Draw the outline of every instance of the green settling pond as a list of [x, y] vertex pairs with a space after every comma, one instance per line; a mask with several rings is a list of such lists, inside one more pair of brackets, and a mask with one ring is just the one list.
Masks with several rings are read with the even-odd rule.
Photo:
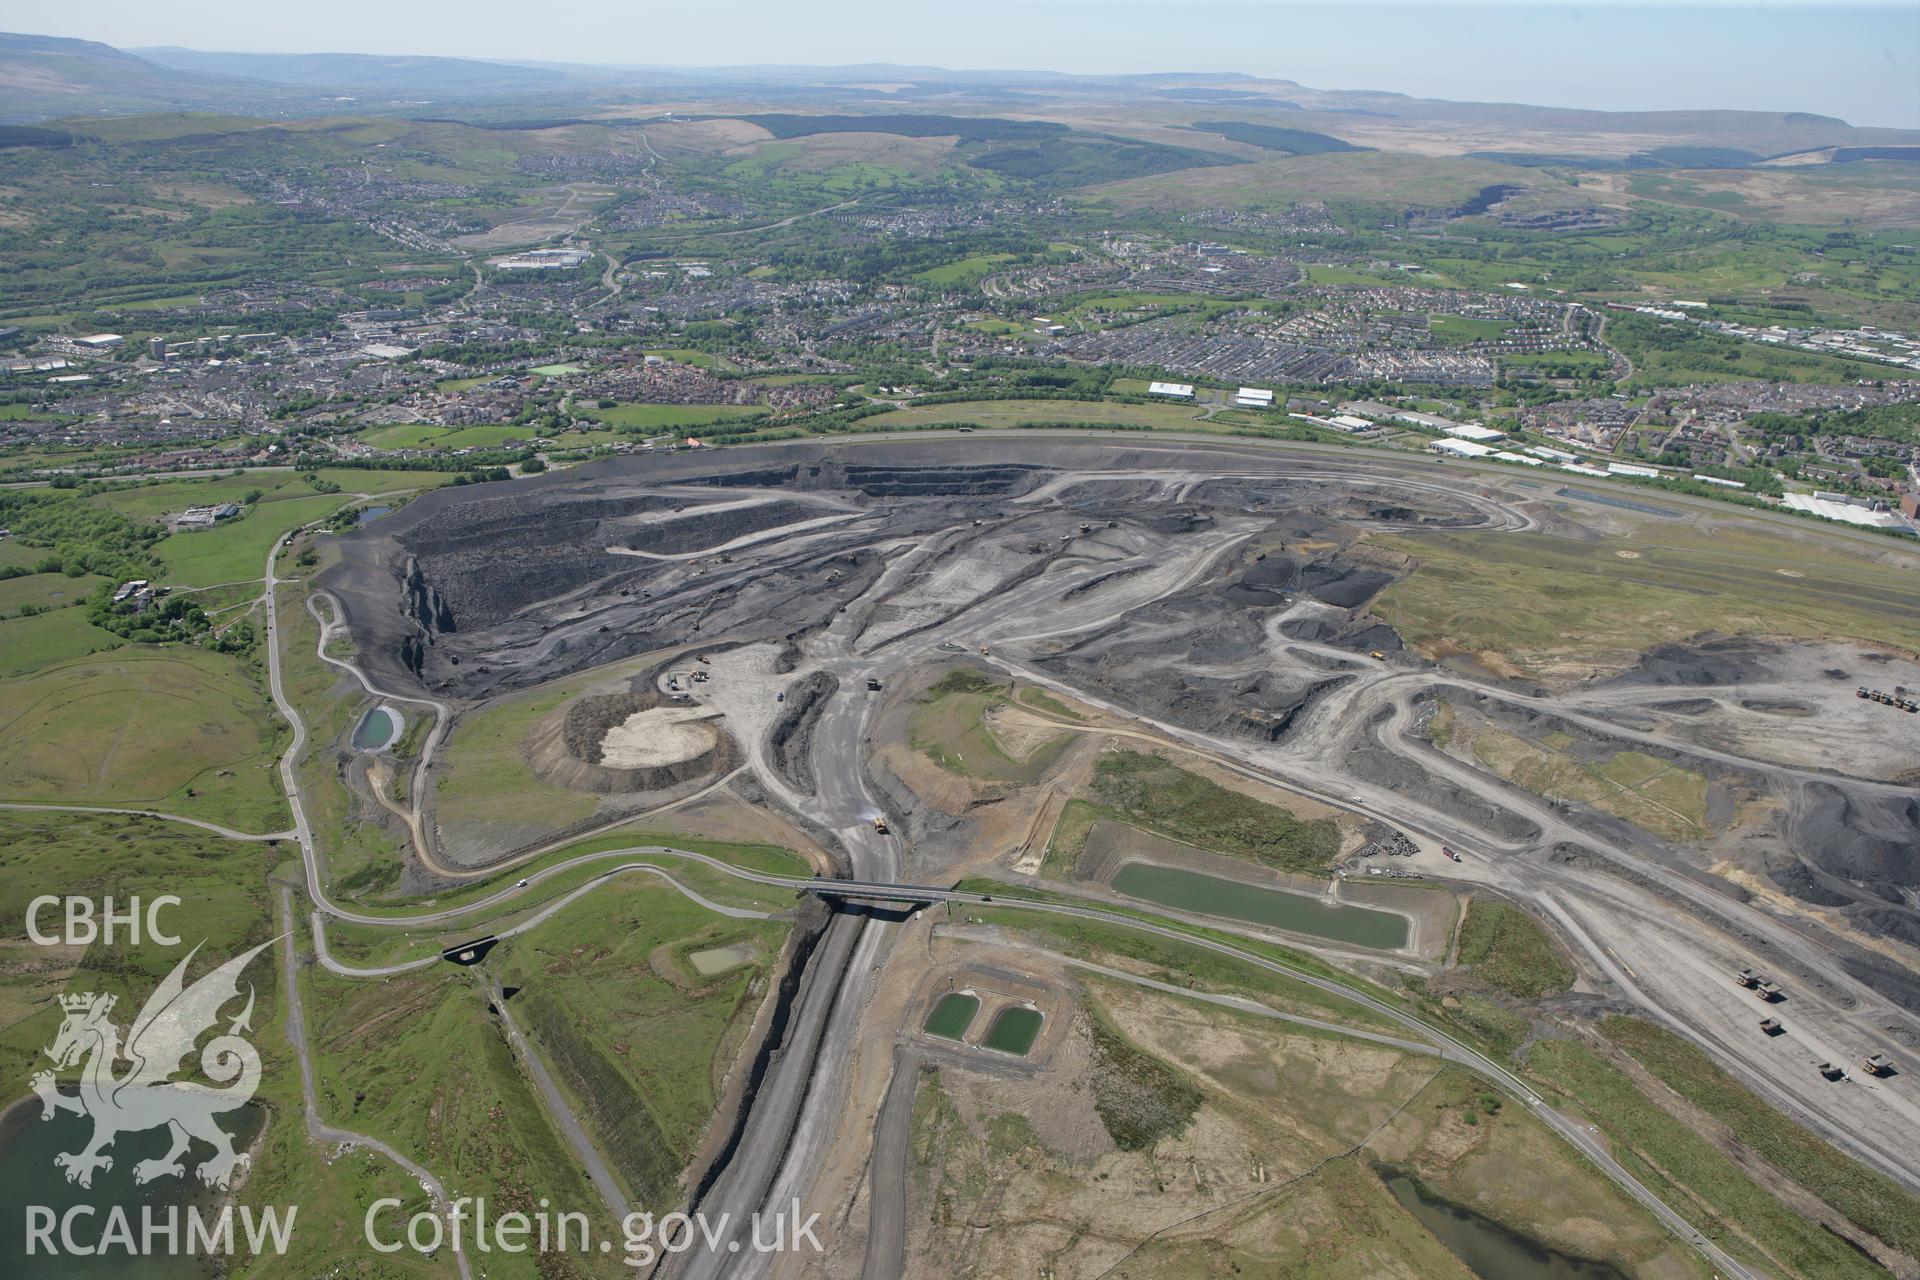
[[1004, 1009], [996, 1017], [981, 1043], [984, 1048], [1023, 1057], [1034, 1044], [1042, 1027], [1043, 1016], [1038, 1010], [1017, 1006]]
[[1112, 887], [1119, 893], [1181, 911], [1225, 917], [1372, 948], [1397, 949], [1407, 944], [1409, 922], [1401, 915], [1349, 905], [1334, 905], [1312, 896], [1260, 887], [1182, 869], [1129, 861], [1113, 876]]
[[923, 1023], [923, 1030], [928, 1034], [959, 1041], [970, 1026], [980, 1006], [980, 1000], [974, 995], [955, 992], [943, 996], [934, 1006]]
[[696, 951], [688, 954], [687, 959], [697, 974], [703, 977], [715, 976], [747, 964], [754, 958], [752, 948], [744, 943]]
[[387, 707], [376, 707], [367, 712], [352, 736], [352, 744], [356, 750], [371, 751], [381, 751], [390, 747], [399, 738], [401, 725], [400, 717]]

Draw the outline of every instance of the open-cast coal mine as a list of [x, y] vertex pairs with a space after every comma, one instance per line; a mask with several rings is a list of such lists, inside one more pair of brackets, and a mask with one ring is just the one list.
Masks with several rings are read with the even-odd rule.
[[[1875, 687], [1920, 687], [1920, 665], [1885, 647], [1708, 634], [1648, 644], [1598, 679], [1545, 682], [1432, 638], [1402, 594], [1425, 583], [1424, 538], [1477, 546], [1503, 538], [1579, 549], [1636, 518], [1522, 481], [1466, 483], [1434, 468], [1340, 451], [1278, 451], [1253, 443], [1077, 438], [1028, 432], [1013, 462], [1003, 441], [962, 437], [814, 442], [630, 456], [504, 484], [441, 489], [335, 541], [315, 584], [338, 612], [372, 687], [437, 709], [444, 736], [408, 812], [420, 879], [519, 865], [589, 835], [734, 809], [724, 830], [809, 844], [820, 872], [878, 882], [1043, 877], [1075, 804], [1110, 752], [1151, 750], [1206, 771], [1153, 838], [1176, 848], [1183, 805], [1233, 786], [1279, 789], [1328, 819], [1351, 814], [1338, 874], [1384, 891], [1396, 878], [1475, 888], [1527, 906], [1581, 962], [1577, 1003], [1644, 1008], [1729, 1057], [1743, 1052], [1747, 1006], [1719, 989], [1763, 945], [1798, 966], [1796, 1019], [1823, 1034], [1914, 1038], [1919, 990], [1902, 958], [1920, 928], [1913, 896], [1920, 822], [1897, 761], [1851, 770], [1843, 754], [1784, 750], [1780, 723], [1809, 743], [1843, 742], [1870, 705], [1852, 695], [1851, 673], [1871, 671]], [[755, 1077], [750, 1107], [701, 1195], [737, 1207], [765, 1190], [818, 1071], [835, 1069], [876, 971], [849, 959], [904, 913], [841, 905], [807, 955], [832, 957], [819, 982], [794, 984], [779, 1021], [796, 1040]], [[1851, 1149], [1898, 1168], [1911, 1111], [1837, 1095]], [[1747, 1056], [1742, 1082], [1776, 1100], [1791, 1063]]]

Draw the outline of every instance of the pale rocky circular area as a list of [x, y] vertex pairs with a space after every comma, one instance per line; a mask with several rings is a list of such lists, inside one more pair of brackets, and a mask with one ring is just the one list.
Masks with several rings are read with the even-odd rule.
[[669, 706], [639, 710], [607, 729], [600, 743], [600, 766], [617, 769], [654, 768], [693, 759], [713, 749], [717, 740], [713, 728], [703, 721], [713, 713], [703, 708]]

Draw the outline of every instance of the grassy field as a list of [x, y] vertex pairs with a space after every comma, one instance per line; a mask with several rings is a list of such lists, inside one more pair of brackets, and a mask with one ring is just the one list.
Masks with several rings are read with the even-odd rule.
[[1920, 1256], [1920, 1197], [1839, 1152], [1739, 1085], [1699, 1049], [1670, 1032], [1642, 1020], [1616, 1016], [1603, 1020], [1600, 1030], [1677, 1093], [1727, 1126], [1739, 1141], [1789, 1177], [1815, 1191], [1852, 1222], [1910, 1256]]
[[[485, 1196], [491, 1213], [536, 1212], [542, 1199], [591, 1218], [596, 1236], [611, 1229], [602, 1201], [587, 1181], [568, 1145], [547, 1119], [542, 1103], [487, 1010], [487, 993], [478, 972], [444, 966], [370, 983], [340, 979], [315, 966], [302, 973], [309, 1039], [315, 1054], [319, 1104], [330, 1122], [380, 1138], [449, 1181], [461, 1195]], [[516, 1255], [495, 1253], [485, 1264], [488, 1276], [529, 1280], [553, 1271], [532, 1251]], [[621, 1271], [617, 1263], [574, 1253], [573, 1273], [610, 1276]]]
[[1703, 774], [1638, 751], [1617, 751], [1602, 761], [1589, 760], [1569, 749], [1575, 744], [1568, 734], [1556, 731], [1536, 740], [1509, 732], [1477, 716], [1462, 716], [1448, 707], [1452, 740], [1463, 752], [1499, 776], [1535, 794], [1552, 799], [1588, 804], [1672, 840], [1702, 840], [1712, 835], [1707, 812], [1708, 781]]
[[764, 414], [764, 408], [756, 406], [712, 405], [686, 405], [639, 403], [625, 403], [610, 408], [582, 407], [581, 411], [587, 416], [614, 427], [653, 430], [702, 426]]
[[0, 618], [13, 617], [24, 607], [53, 609], [80, 604], [103, 579], [91, 574], [73, 577], [62, 574], [34, 574], [0, 581]]
[[27, 675], [53, 665], [91, 654], [121, 648], [127, 641], [88, 622], [83, 608], [59, 608], [35, 617], [0, 619], [0, 680]]
[[1565, 183], [1541, 170], [1526, 169], [1465, 157], [1431, 157], [1398, 152], [1351, 152], [1259, 160], [1246, 164], [1171, 172], [1094, 187], [1086, 194], [1125, 210], [1143, 207], [1181, 209], [1260, 207], [1305, 199], [1373, 200], [1429, 207], [1457, 205], [1495, 184], [1527, 185], [1543, 193], [1567, 190]]
[[1449, 314], [1435, 314], [1430, 317], [1431, 333], [1441, 342], [1452, 345], [1462, 345], [1476, 342], [1497, 340], [1509, 330], [1510, 324], [1503, 320], [1474, 318]]
[[1114, 1143], [1122, 1151], [1151, 1150], [1163, 1139], [1175, 1135], [1187, 1127], [1205, 1097], [1183, 1074], [1130, 1041], [1091, 1001], [1088, 1008], [1093, 1054], [1092, 1082], [1095, 1108]]
[[[651, 876], [635, 876], [610, 883], [541, 928], [514, 940], [499, 968], [502, 982], [522, 987], [513, 1004], [568, 1091], [580, 1101], [593, 1126], [597, 1145], [608, 1154], [637, 1206], [664, 1213], [679, 1199], [678, 1181], [715, 1109], [718, 1089], [734, 1057], [789, 927], [785, 923], [745, 921], [715, 915]], [[710, 979], [698, 976], [684, 957], [695, 949], [743, 945], [755, 958]]]
[[1000, 685], [968, 670], [954, 671], [930, 689], [915, 709], [909, 722], [909, 743], [942, 767], [967, 776], [996, 782], [1031, 783], [1040, 777], [1070, 743], [1073, 735], [1065, 732], [1039, 745], [1022, 759], [1010, 756], [988, 726], [987, 715], [996, 708], [1007, 707], [1011, 685]]
[[[40, 1054], [60, 1022], [56, 995], [93, 990], [118, 996], [115, 1021], [127, 1027], [161, 979], [192, 947], [202, 947], [188, 979], [275, 935], [266, 876], [282, 854], [257, 844], [230, 841], [176, 824], [141, 818], [0, 812], [0, 846], [7, 850], [0, 882], [0, 916], [17, 923], [0, 934], [0, 1068], [20, 1087], [32, 1071], [48, 1064]], [[331, 1273], [366, 1257], [360, 1222], [369, 1207], [383, 1196], [401, 1199], [405, 1215], [427, 1208], [425, 1194], [390, 1162], [370, 1153], [338, 1154], [307, 1141], [301, 1113], [299, 1072], [286, 1037], [277, 955], [270, 950], [249, 966], [242, 983], [256, 993], [250, 1040], [262, 1057], [262, 1079], [254, 1100], [266, 1126], [253, 1145], [254, 1163], [234, 1198], [252, 1207], [299, 1205], [299, 1217], [288, 1254], [248, 1265], [249, 1276], [294, 1278]], [[144, 943], [48, 948], [30, 945], [20, 931], [28, 898], [47, 891], [123, 902], [176, 894], [184, 905], [162, 912], [161, 923], [182, 938], [175, 948]], [[383, 1273], [397, 1277], [452, 1276], [451, 1259], [389, 1261]]]
[[699, 367], [731, 371], [739, 369], [735, 363], [724, 356], [688, 348], [664, 348], [646, 349], [644, 354]]
[[[1417, 285], [1439, 288], [1458, 287], [1458, 282], [1451, 277], [1429, 269], [1414, 272], [1391, 269], [1375, 271], [1330, 264], [1308, 264], [1305, 268], [1307, 282], [1318, 285], [1399, 286]], [[1435, 333], [1446, 341], [1444, 331], [1436, 324]]]
[[[1607, 1262], [1643, 1280], [1704, 1280], [1710, 1272], [1652, 1218], [1567, 1149], [1523, 1108], [1509, 1105], [1468, 1073], [1378, 1046], [1096, 979], [1090, 980], [1072, 1032], [1086, 1050], [1060, 1058], [1039, 1081], [984, 1081], [947, 1069], [921, 1075], [913, 1114], [910, 1212], [923, 1221], [928, 1245], [960, 1273], [985, 1275], [1082, 1274], [1149, 1280], [1259, 1275], [1341, 1280], [1380, 1276], [1465, 1277], [1474, 1274], [1386, 1190], [1382, 1174], [1402, 1171], [1451, 1204], [1470, 1207], [1537, 1245]], [[1087, 1130], [1107, 1131], [1111, 1149], [1089, 1151]], [[1029, 1206], [1046, 1203], [1048, 1232], [1035, 1231]]]
[[1248, 858], [1268, 866], [1292, 871], [1324, 872], [1339, 849], [1340, 833], [1332, 818], [1302, 821], [1284, 809], [1255, 799], [1177, 767], [1158, 756], [1129, 750], [1101, 754], [1096, 767], [1092, 793], [1102, 814], [1182, 842], [1227, 855]]
[[[1149, 976], [1190, 989], [1219, 993], [1254, 995], [1290, 1012], [1306, 1013], [1361, 1027], [1386, 1028], [1400, 1025], [1332, 993], [1210, 950], [1109, 923], [996, 906], [967, 908], [966, 917], [1026, 934], [1047, 949], [1078, 957], [1149, 972]], [[1333, 972], [1306, 954], [1242, 936], [1194, 926], [1190, 932], [1313, 971]], [[989, 881], [966, 882], [962, 886], [1000, 895], [1010, 887]], [[1166, 918], [1120, 907], [1117, 912], [1164, 924]], [[1370, 994], [1393, 1000], [1392, 992], [1354, 982]], [[1023, 889], [1016, 896], [1042, 896]], [[1055, 900], [1078, 901], [1057, 895]]]
[[1709, 532], [1678, 521], [1647, 520], [1630, 536], [1579, 542], [1543, 534], [1446, 534], [1382, 537], [1373, 541], [1417, 558], [1417, 571], [1382, 594], [1372, 607], [1426, 656], [1467, 653], [1496, 670], [1556, 683], [1622, 670], [1649, 646], [1707, 632], [1861, 638], [1909, 648], [1920, 631], [1920, 586], [1856, 554], [1781, 532], [1727, 523]]
[[1713, 1144], [1639, 1090], [1627, 1075], [1587, 1048], [1567, 1041], [1550, 1040], [1534, 1045], [1528, 1054], [1527, 1075], [1555, 1103], [1595, 1122], [1616, 1158], [1657, 1195], [1684, 1209], [1696, 1227], [1736, 1257], [1795, 1280], [1884, 1280], [1886, 1272], [1839, 1238], [1789, 1210]]
[[1005, 253], [990, 253], [964, 258], [916, 273], [914, 278], [930, 284], [945, 286], [967, 283], [991, 273], [998, 265], [1012, 260], [1014, 255]]
[[0, 684], [0, 796], [14, 800], [153, 807], [258, 832], [283, 829], [290, 820], [272, 768], [284, 734], [255, 673], [235, 658], [191, 649], [130, 646], [111, 653], [73, 660]]
[[905, 428], [946, 423], [972, 423], [989, 427], [1012, 427], [1024, 422], [1071, 422], [1171, 428], [1197, 428], [1198, 410], [1189, 406], [1149, 404], [1144, 405], [1078, 400], [1006, 400], [970, 401], [907, 407], [862, 419], [861, 428]]
[[[249, 494], [258, 493], [261, 506], [322, 495], [297, 472], [255, 470], [236, 475], [226, 473], [113, 487], [87, 498], [90, 503], [116, 510], [135, 519], [157, 520], [192, 506], [244, 501]], [[450, 476], [436, 472], [329, 469], [315, 473], [323, 483], [340, 485], [340, 503], [353, 493], [377, 494], [444, 484]]]
[[[511, 824], [560, 829], [591, 816], [599, 805], [595, 797], [547, 784], [535, 776], [525, 750], [528, 737], [539, 720], [594, 681], [590, 678], [577, 678], [559, 684], [512, 694], [460, 719], [449, 738], [436, 770], [436, 807], [442, 823]], [[589, 674], [604, 679], [611, 673], [603, 671]]]
[[513, 442], [529, 441], [535, 432], [529, 427], [507, 424], [495, 424], [449, 427], [423, 423], [386, 426], [365, 432], [358, 437], [361, 442], [378, 449], [439, 449], [490, 448]]
[[1489, 899], [1475, 898], [1469, 902], [1460, 933], [1458, 963], [1471, 971], [1474, 977], [1514, 996], [1537, 997], [1569, 989], [1575, 976], [1571, 967], [1557, 952], [1545, 930], [1525, 912]]
[[267, 551], [288, 532], [298, 526], [322, 520], [349, 501], [341, 495], [325, 495], [258, 504], [241, 516], [208, 529], [173, 533], [156, 545], [155, 552], [162, 564], [161, 581], [173, 586], [207, 586], [262, 578]]

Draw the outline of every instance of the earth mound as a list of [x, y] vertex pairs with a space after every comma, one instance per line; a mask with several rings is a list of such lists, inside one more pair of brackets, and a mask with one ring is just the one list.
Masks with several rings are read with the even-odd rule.
[[581, 696], [541, 722], [531, 738], [529, 756], [537, 777], [554, 785], [600, 795], [660, 791], [723, 772], [738, 763], [738, 747], [703, 709], [671, 701], [652, 690]]

